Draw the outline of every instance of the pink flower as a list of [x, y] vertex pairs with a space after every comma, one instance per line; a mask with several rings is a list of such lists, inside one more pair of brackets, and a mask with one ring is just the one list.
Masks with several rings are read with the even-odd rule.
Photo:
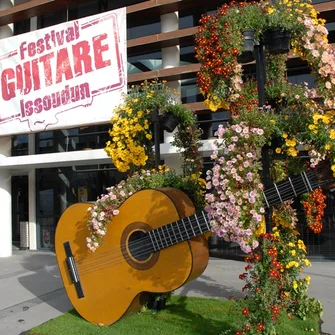
[[256, 200], [254, 197], [250, 197], [249, 200], [250, 203], [253, 204], [257, 201]]
[[313, 50], [312, 53], [313, 57], [319, 57], [320, 55], [319, 51], [317, 50]]
[[237, 125], [233, 128], [236, 128], [234, 129], [237, 133], [241, 133], [242, 129], [239, 125]]

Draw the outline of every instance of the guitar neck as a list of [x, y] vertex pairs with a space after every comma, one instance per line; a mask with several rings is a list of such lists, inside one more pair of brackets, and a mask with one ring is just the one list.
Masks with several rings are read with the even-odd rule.
[[276, 183], [269, 187], [263, 192], [264, 200], [263, 202], [265, 207], [268, 208], [272, 206], [286, 201], [296, 197], [304, 193], [312, 191], [320, 186], [315, 173], [312, 169], [311, 171], [304, 172], [296, 176], [290, 177], [286, 180]]
[[[155, 229], [148, 231], [153, 251], [158, 251], [176, 244], [190, 239], [196, 236], [201, 235], [211, 230], [209, 219], [204, 211], [201, 212]], [[306, 192], [310, 192], [319, 186], [316, 176], [314, 171], [307, 171], [293, 177], [291, 177], [287, 180], [275, 183], [263, 192], [265, 207], [270, 207], [276, 204], [282, 203]]]
[[176, 244], [190, 239], [196, 236], [201, 235], [211, 230], [211, 227], [207, 215], [203, 210], [201, 212], [174, 222], [149, 231], [148, 232], [153, 249], [156, 251], [169, 247]]

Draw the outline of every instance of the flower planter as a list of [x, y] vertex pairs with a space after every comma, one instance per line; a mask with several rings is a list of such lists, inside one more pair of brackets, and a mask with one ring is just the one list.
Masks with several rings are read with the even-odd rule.
[[178, 117], [177, 117], [171, 113], [165, 113], [162, 118], [161, 123], [162, 128], [168, 132], [173, 132], [174, 129], [178, 126], [179, 122], [180, 122]]
[[243, 49], [242, 53], [237, 56], [237, 61], [240, 63], [246, 63], [251, 62], [255, 59], [254, 52], [254, 34], [253, 30], [250, 29], [243, 32]]
[[290, 43], [291, 33], [286, 30], [282, 28], [272, 28], [265, 31], [265, 42], [267, 47], [270, 54], [281, 54], [288, 53], [290, 49]]

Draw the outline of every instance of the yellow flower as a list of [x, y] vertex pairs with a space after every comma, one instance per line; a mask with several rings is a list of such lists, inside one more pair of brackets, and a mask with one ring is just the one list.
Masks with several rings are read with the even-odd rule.
[[300, 264], [295, 261], [290, 261], [286, 266], [287, 269], [289, 269], [293, 267], [298, 267], [299, 265]]
[[293, 256], [297, 255], [296, 254], [296, 250], [291, 250], [290, 252], [292, 255]]
[[302, 260], [304, 261], [305, 266], [311, 266], [312, 265], [310, 261], [307, 259]]
[[299, 239], [297, 243], [299, 249], [304, 251], [305, 253], [306, 251], [306, 247], [303, 241]]
[[298, 284], [294, 279], [293, 284], [293, 289], [297, 289], [298, 285]]
[[152, 138], [152, 135], [150, 134], [146, 134], [146, 138], [149, 140], [153, 139]]
[[268, 14], [270, 15], [276, 11], [277, 10], [273, 7], [269, 7], [268, 10]]
[[310, 284], [311, 277], [309, 276], [307, 276], [303, 279], [305, 279], [307, 285], [311, 285]]
[[291, 147], [287, 150], [287, 154], [293, 157], [296, 157], [298, 153], [298, 151], [292, 147]]
[[286, 139], [286, 142], [285, 140], [287, 146], [291, 147], [295, 147], [296, 145], [296, 140], [294, 137], [292, 140], [288, 139]]
[[329, 135], [331, 139], [335, 139], [335, 130], [331, 129], [330, 131], [329, 129]]
[[261, 222], [259, 224], [255, 233], [257, 237], [258, 236], [259, 236], [266, 233], [266, 225], [264, 217], [263, 217]]
[[282, 136], [285, 140], [288, 136], [285, 132]]
[[325, 150], [330, 150], [331, 148], [332, 147], [328, 144], [325, 145]]
[[275, 150], [275, 151], [277, 154], [281, 153], [281, 148], [277, 147]]

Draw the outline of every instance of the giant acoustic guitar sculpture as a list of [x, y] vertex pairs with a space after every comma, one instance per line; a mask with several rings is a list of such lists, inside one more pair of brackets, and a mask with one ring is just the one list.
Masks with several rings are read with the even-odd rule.
[[[103, 243], [94, 254], [86, 246], [88, 210], [90, 203], [80, 203], [70, 206], [61, 217], [57, 226], [55, 242], [57, 260], [66, 292], [73, 306], [81, 316], [90, 322], [101, 325], [110, 325], [131, 312], [138, 311], [145, 302], [145, 292], [162, 293], [172, 291], [201, 275], [207, 266], [209, 257], [207, 241], [202, 234], [211, 230], [209, 221], [204, 211], [196, 213], [191, 201], [182, 191], [172, 188], [141, 190], [126, 200], [120, 207], [120, 214], [113, 218]], [[264, 205], [268, 207], [290, 199], [300, 194], [310, 191], [329, 181], [319, 181], [314, 171], [308, 171], [279, 183], [264, 191]]]

